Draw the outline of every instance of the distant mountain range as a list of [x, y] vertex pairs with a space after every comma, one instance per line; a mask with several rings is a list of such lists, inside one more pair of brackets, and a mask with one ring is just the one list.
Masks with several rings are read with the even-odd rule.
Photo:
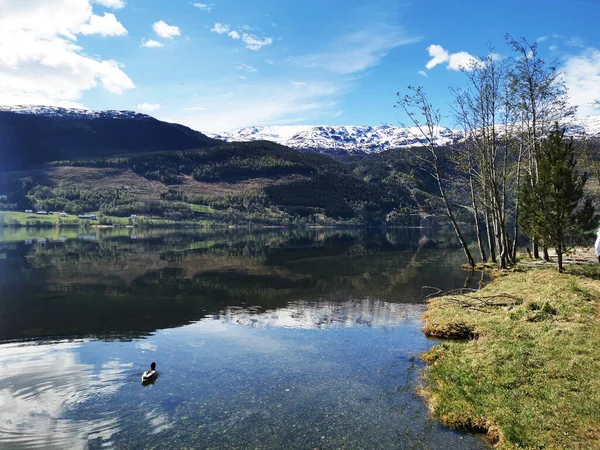
[[157, 151], [194, 149], [210, 147], [220, 143], [199, 132], [184, 126], [160, 121], [150, 116], [130, 111], [93, 111], [78, 109], [38, 106], [18, 106], [16, 107], [0, 107], [0, 170], [16, 170], [45, 163], [49, 161], [104, 157], [120, 154], [144, 153]]
[[[426, 141], [417, 128], [386, 125], [374, 126], [338, 126], [316, 125], [282, 126], [256, 126], [243, 128], [233, 132], [204, 134], [182, 125], [160, 121], [148, 115], [130, 111], [95, 111], [80, 109], [40, 106], [0, 107], [0, 170], [14, 170], [41, 164], [51, 161], [87, 158], [104, 158], [112, 155], [209, 148], [224, 142], [270, 141], [305, 152], [313, 152], [333, 156], [361, 155], [424, 145]], [[582, 133], [600, 137], [600, 116], [591, 116], [570, 121], [567, 125], [571, 135], [578, 135]], [[461, 139], [464, 134], [460, 131], [441, 126], [436, 128], [436, 144], [449, 145]]]
[[[302, 126], [258, 126], [243, 128], [231, 133], [225, 133], [209, 134], [211, 137], [229, 142], [238, 141], [267, 140], [304, 151], [315, 151], [321, 153], [336, 155], [370, 153], [376, 153], [391, 149], [420, 146], [427, 142], [416, 127], [406, 128], [388, 125], [374, 126], [342, 126], [304, 125]], [[447, 145], [463, 137], [460, 132], [444, 127], [436, 127], [436, 144], [441, 145]]]
[[[314, 151], [335, 156], [346, 154], [376, 153], [392, 149], [420, 146], [428, 143], [417, 127], [401, 127], [388, 125], [374, 126], [344, 126], [302, 125], [300, 126], [257, 126], [242, 128], [234, 132], [207, 134], [211, 137], [229, 142], [238, 141], [268, 140], [303, 151]], [[584, 133], [591, 136], [600, 136], [600, 116], [591, 116], [570, 120], [567, 124], [568, 134], [577, 136]], [[448, 145], [463, 138], [463, 132], [445, 127], [436, 127], [436, 145]]]

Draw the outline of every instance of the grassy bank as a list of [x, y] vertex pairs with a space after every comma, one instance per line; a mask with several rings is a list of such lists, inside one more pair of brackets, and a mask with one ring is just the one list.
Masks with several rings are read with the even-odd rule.
[[568, 266], [566, 274], [559, 274], [553, 269], [531, 269], [502, 275], [476, 294], [466, 296], [456, 295], [431, 300], [425, 316], [425, 333], [431, 336], [453, 338], [433, 348], [422, 357], [430, 365], [425, 372], [422, 392], [436, 417], [448, 426], [486, 431], [491, 440], [500, 448], [574, 448], [587, 449], [600, 448], [600, 280], [600, 265]]

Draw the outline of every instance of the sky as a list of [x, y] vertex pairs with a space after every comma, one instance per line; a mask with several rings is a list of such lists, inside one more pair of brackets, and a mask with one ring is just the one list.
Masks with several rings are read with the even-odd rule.
[[136, 110], [204, 132], [229, 131], [252, 125], [298, 125], [302, 124], [359, 125], [403, 124], [406, 119], [395, 106], [397, 92], [406, 93], [408, 85], [423, 87], [433, 104], [442, 111], [444, 124], [451, 126], [449, 88], [463, 85], [467, 76], [459, 70], [473, 58], [488, 55], [491, 48], [501, 59], [515, 56], [505, 42], [505, 33], [538, 43], [540, 55], [550, 62], [556, 62], [568, 87], [572, 103], [579, 107], [579, 115], [600, 115], [592, 103], [600, 98], [600, 34], [597, 27], [600, 14], [600, 0], [413, 0], [0, 0], [0, 105], [36, 104], [97, 109]]

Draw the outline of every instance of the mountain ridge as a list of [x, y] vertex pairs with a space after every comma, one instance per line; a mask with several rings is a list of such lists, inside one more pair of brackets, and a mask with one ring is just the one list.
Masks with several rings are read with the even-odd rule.
[[[406, 148], [426, 145], [427, 141], [417, 127], [402, 127], [390, 125], [368, 126], [290, 125], [281, 126], [255, 126], [241, 128], [233, 132], [219, 133], [205, 133], [210, 137], [228, 142], [239, 141], [268, 140], [303, 151], [311, 150], [327, 154], [335, 153], [362, 154], [378, 153], [386, 150]], [[589, 136], [600, 136], [600, 116], [588, 116], [571, 119], [565, 123], [568, 135], [579, 136], [585, 133]], [[464, 132], [443, 126], [438, 126], [435, 130], [436, 135], [435, 144], [442, 146], [452, 144], [463, 138]]]

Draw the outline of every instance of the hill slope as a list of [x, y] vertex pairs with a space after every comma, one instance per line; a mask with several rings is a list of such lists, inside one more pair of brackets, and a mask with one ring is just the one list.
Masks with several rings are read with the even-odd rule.
[[129, 111], [94, 111], [48, 107], [2, 107], [0, 111], [0, 170], [18, 170], [52, 161], [79, 158], [98, 158], [127, 153], [145, 153], [154, 151], [179, 150], [208, 147], [216, 144], [214, 140], [198, 132], [184, 126], [160, 121], [150, 116]]
[[406, 224], [418, 219], [409, 214], [416, 211], [408, 189], [400, 184], [386, 186], [368, 182], [361, 176], [356, 176], [348, 166], [322, 155], [304, 153], [267, 141], [230, 143], [205, 149], [147, 153], [97, 159], [79, 159], [58, 161], [33, 170], [6, 172], [0, 178], [0, 197], [6, 196], [4, 209], [20, 210], [31, 209], [72, 213], [99, 212], [109, 216], [128, 217], [133, 214], [172, 220], [207, 220], [230, 224], [262, 223], [271, 225], [304, 224]]

